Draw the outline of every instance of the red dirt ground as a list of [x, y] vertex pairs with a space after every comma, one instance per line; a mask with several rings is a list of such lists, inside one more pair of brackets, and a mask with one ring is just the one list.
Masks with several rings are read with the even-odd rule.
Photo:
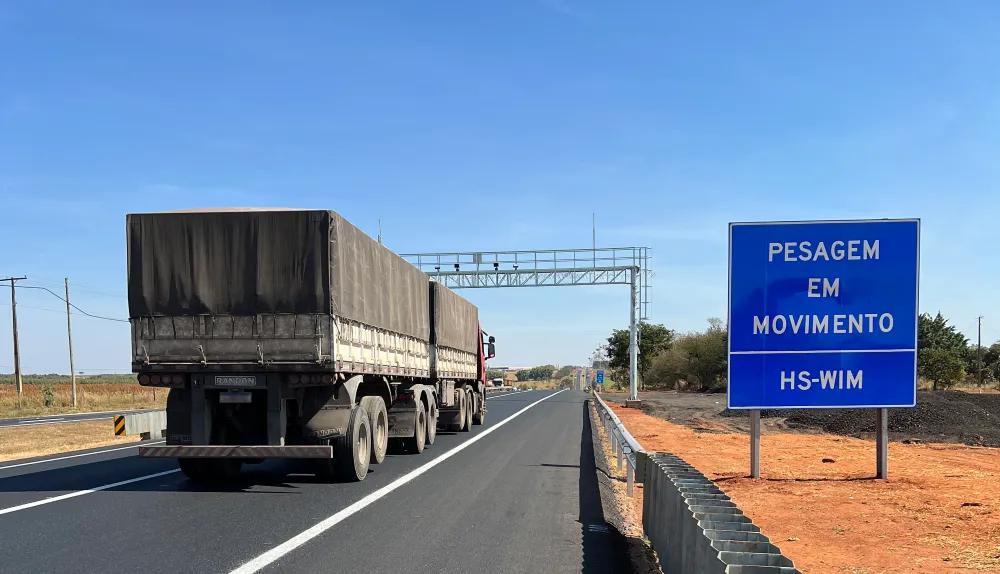
[[748, 435], [730, 432], [700, 432], [644, 414], [636, 409], [612, 407], [639, 442], [649, 451], [669, 451], [681, 457], [719, 484], [751, 519], [806, 573], [851, 573], [1000, 572], [1000, 449], [949, 444], [890, 444], [889, 481], [875, 480], [875, 447], [872, 441], [826, 434], [773, 433], [762, 436], [762, 480], [747, 479], [749, 460]]

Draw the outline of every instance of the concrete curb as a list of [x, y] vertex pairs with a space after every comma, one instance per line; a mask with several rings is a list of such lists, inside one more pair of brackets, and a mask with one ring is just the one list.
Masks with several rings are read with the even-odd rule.
[[643, 510], [643, 529], [657, 552], [664, 571], [672, 573], [785, 574], [799, 574], [793, 564], [730, 499], [718, 486], [680, 458], [668, 453], [651, 453], [643, 470], [645, 498]]

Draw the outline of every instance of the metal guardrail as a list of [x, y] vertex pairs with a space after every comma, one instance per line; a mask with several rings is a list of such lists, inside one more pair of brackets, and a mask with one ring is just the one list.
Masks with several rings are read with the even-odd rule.
[[633, 497], [635, 478], [643, 476], [641, 470], [647, 459], [646, 451], [630, 433], [617, 416], [595, 390], [593, 394], [597, 402], [599, 414], [604, 422], [606, 431], [611, 440], [612, 448], [616, 458], [618, 471], [622, 469], [624, 463], [626, 466], [626, 472], [627, 494]]
[[495, 386], [491, 387], [485, 387], [486, 394], [494, 394], [506, 392], [513, 392], [514, 388], [511, 386], [502, 386], [498, 387]]

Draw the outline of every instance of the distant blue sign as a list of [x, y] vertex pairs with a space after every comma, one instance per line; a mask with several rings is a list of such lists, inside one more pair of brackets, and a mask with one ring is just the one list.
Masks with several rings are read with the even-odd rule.
[[595, 383], [598, 385], [603, 385], [604, 383], [604, 370], [597, 370], [596, 373], [595, 379]]
[[735, 409], [855, 407], [913, 407], [916, 402], [916, 384], [919, 247], [919, 220], [846, 221], [730, 224], [729, 267], [729, 364], [728, 407]]

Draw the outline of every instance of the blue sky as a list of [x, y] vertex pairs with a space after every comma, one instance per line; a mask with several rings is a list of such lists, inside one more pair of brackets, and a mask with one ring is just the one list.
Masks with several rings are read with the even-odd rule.
[[[0, 274], [29, 275], [32, 284], [61, 288], [62, 277], [71, 277], [75, 302], [90, 312], [125, 317], [124, 213], [206, 206], [281, 206], [335, 209], [374, 235], [381, 217], [386, 245], [398, 251], [589, 247], [591, 213], [597, 211], [599, 245], [649, 245], [655, 253], [651, 319], [682, 331], [701, 328], [708, 317], [726, 315], [726, 222], [737, 220], [892, 217], [923, 218], [921, 308], [944, 313], [972, 336], [977, 315], [984, 314], [984, 340], [1000, 340], [1000, 229], [1000, 6], [994, 2], [843, 2], [619, 3], [548, 0], [531, 2], [272, 3], [68, 3], [4, 2], [0, 12], [0, 202], [5, 212]], [[628, 322], [626, 287], [466, 291], [499, 341], [500, 364], [581, 363], [609, 331]], [[24, 369], [28, 372], [67, 372], [62, 303], [41, 291], [18, 291]], [[128, 327], [76, 316], [77, 366], [87, 371], [128, 371]], [[0, 372], [11, 370], [10, 308], [5, 289], [0, 305]]]

